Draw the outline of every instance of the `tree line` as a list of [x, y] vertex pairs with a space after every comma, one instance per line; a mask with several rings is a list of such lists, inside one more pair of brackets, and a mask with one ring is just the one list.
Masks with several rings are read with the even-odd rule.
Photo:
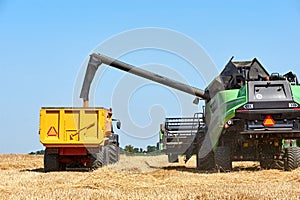
[[[142, 148], [137, 148], [132, 145], [127, 145], [124, 147], [124, 151], [128, 153], [149, 153], [154, 152], [158, 150], [156, 146], [154, 146], [148, 145], [145, 150]], [[31, 155], [43, 155], [45, 151], [43, 150], [39, 150], [37, 151], [28, 153]]]
[[156, 146], [153, 146], [149, 145], [145, 148], [147, 149], [145, 150], [142, 148], [137, 148], [131, 145], [127, 145], [124, 147], [124, 151], [128, 153], [149, 153], [154, 152], [158, 150]]

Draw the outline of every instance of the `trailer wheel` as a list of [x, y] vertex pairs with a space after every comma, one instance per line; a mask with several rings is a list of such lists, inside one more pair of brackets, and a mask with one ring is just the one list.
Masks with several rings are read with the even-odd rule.
[[221, 171], [225, 172], [233, 170], [232, 169], [232, 163], [230, 147], [221, 146], [216, 148], [214, 153], [215, 163], [218, 170]]
[[290, 171], [296, 169], [298, 166], [298, 162], [297, 164], [298, 159], [297, 158], [299, 153], [296, 152], [298, 151], [297, 147], [288, 147], [287, 149], [286, 147], [285, 154], [286, 156], [285, 161], [285, 165], [284, 167], [286, 171]]
[[214, 152], [212, 151], [207, 154], [207, 155], [203, 157], [199, 156], [199, 152], [197, 155], [197, 169], [202, 170], [213, 170], [215, 167]]
[[116, 144], [110, 144], [103, 147], [103, 158], [104, 160], [103, 165], [107, 165], [116, 163], [118, 162], [120, 157], [119, 148]]
[[44, 172], [57, 171], [61, 170], [60, 169], [60, 167], [58, 159], [58, 155], [57, 154], [49, 153], [46, 148], [44, 155]]

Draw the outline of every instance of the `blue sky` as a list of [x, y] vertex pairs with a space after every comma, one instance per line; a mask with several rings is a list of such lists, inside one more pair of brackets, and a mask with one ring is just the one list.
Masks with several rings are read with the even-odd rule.
[[[39, 109], [43, 106], [73, 106], [74, 86], [83, 64], [89, 54], [100, 44], [109, 38], [122, 32], [138, 28], [155, 27], [177, 31], [191, 38], [204, 48], [215, 64], [219, 71], [233, 54], [237, 60], [247, 60], [257, 57], [264, 66], [270, 71], [284, 73], [291, 70], [299, 74], [300, 61], [299, 57], [300, 47], [300, 2], [296, 0], [284, 1], [260, 1], [250, 0], [240, 1], [236, 0], [220, 1], [168, 1], [149, 0], [139, 1], [36, 1], [16, 1], [0, 0], [0, 25], [1, 29], [0, 46], [0, 83], [1, 87], [0, 110], [0, 153], [26, 153], [44, 148], [39, 141], [38, 131], [39, 123]], [[180, 114], [173, 100], [169, 100], [168, 96], [164, 97], [165, 93], [173, 93], [168, 90], [154, 86], [143, 92], [148, 95], [146, 99], [152, 99], [156, 101], [150, 102], [143, 100], [144, 93], [137, 93], [130, 103], [131, 112], [134, 120], [147, 124], [148, 118], [143, 119], [145, 106], [162, 104], [166, 110], [165, 114], [170, 115]], [[157, 51], [141, 51], [122, 57], [123, 61], [138, 65], [150, 63], [158, 63], [170, 66], [180, 72], [179, 66], [185, 66], [185, 63], [165, 53]], [[131, 137], [121, 132], [121, 145], [131, 144], [144, 148], [149, 144], [154, 145], [158, 139], [158, 135], [153, 134], [148, 138]], [[97, 85], [94, 105], [110, 107], [113, 95], [109, 92], [112, 88]], [[196, 78], [192, 72], [185, 74], [191, 84], [201, 88], [205, 87], [205, 82]], [[108, 70], [99, 83], [107, 81], [113, 81], [115, 77], [121, 76], [122, 72]], [[114, 110], [117, 116], [119, 110]]]

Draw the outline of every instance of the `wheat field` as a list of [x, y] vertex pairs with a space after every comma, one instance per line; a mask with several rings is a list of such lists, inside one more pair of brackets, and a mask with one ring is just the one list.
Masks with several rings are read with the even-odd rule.
[[60, 172], [43, 173], [43, 156], [25, 155], [0, 155], [0, 199], [114, 199], [226, 199], [300, 199], [300, 169], [290, 172], [286, 172], [278, 170], [260, 170], [259, 165], [253, 162], [246, 162], [234, 163], [234, 168], [233, 172], [227, 173], [210, 173], [200, 172], [194, 169], [195, 165], [195, 159], [190, 160], [186, 165], [182, 161], [177, 164], [168, 164], [166, 156], [121, 156], [121, 161], [115, 165], [107, 166], [91, 172], [70, 171]]

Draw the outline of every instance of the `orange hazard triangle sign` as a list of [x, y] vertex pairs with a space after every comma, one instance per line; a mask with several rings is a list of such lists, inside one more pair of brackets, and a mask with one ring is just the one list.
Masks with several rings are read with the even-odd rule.
[[265, 127], [266, 126], [274, 126], [275, 125], [275, 121], [273, 119], [270, 115], [267, 115], [263, 123]]
[[48, 136], [57, 136], [58, 133], [57, 132], [54, 126], [51, 126], [47, 133]]

